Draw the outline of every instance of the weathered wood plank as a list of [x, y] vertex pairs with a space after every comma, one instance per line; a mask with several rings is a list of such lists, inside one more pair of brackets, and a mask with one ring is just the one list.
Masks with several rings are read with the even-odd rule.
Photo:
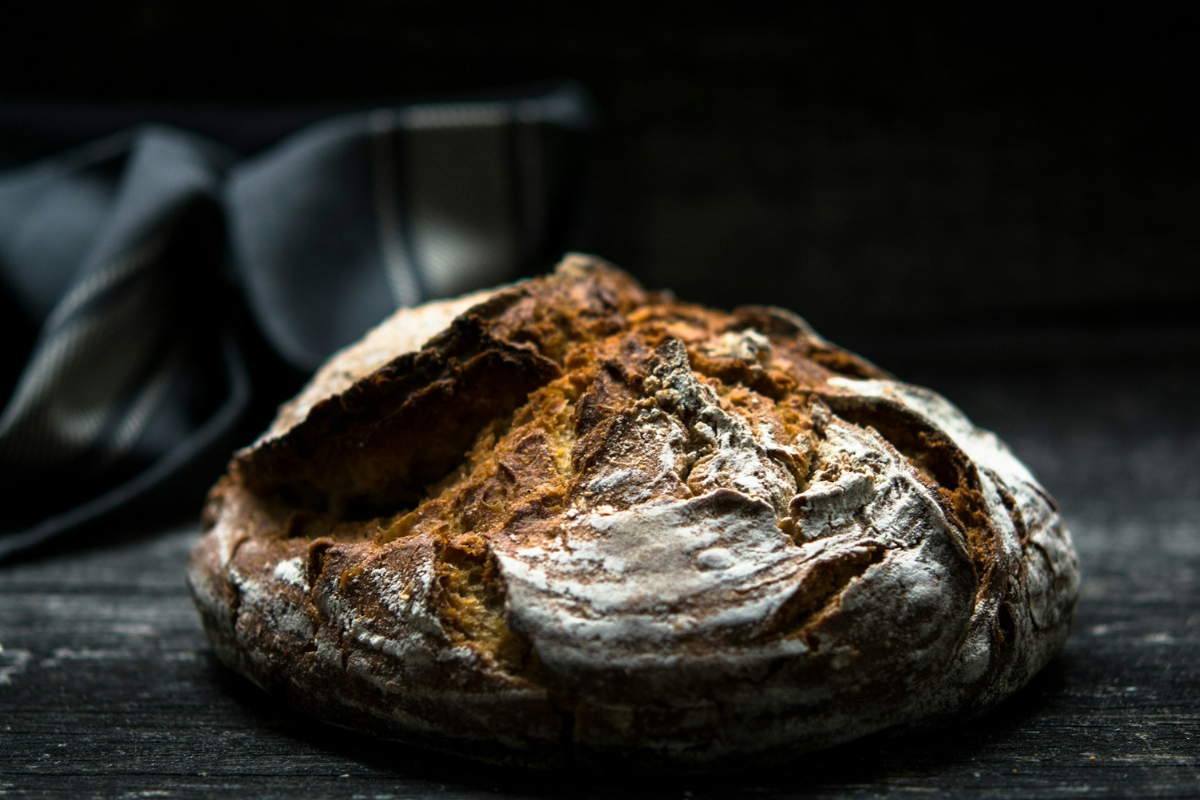
[[226, 793], [260, 797], [437, 798], [530, 797], [726, 798], [927, 796], [940, 797], [1200, 797], [1200, 419], [1200, 378], [1185, 374], [1077, 375], [1048, 380], [941, 374], [925, 376], [983, 424], [997, 429], [1032, 466], [1059, 501], [1079, 543], [1086, 582], [1073, 634], [1065, 652], [1017, 696], [979, 720], [950, 729], [886, 735], [798, 760], [783, 768], [740, 775], [635, 779], [511, 773], [333, 730], [293, 713], [218, 665], [207, 648], [182, 580], [183, 560], [197, 532], [187, 525], [0, 568], [0, 795], [16, 797], [210, 796]]

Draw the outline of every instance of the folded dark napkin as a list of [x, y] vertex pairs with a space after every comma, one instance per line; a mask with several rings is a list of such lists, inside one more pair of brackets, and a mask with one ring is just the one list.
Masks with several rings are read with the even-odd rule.
[[457, 294], [545, 269], [559, 253], [575, 203], [591, 112], [585, 93], [571, 85], [484, 99], [404, 105], [348, 114], [307, 126], [249, 159], [208, 138], [160, 125], [142, 125], [0, 175], [0, 311], [7, 343], [0, 365], [0, 388], [10, 392], [0, 419], [0, 559], [118, 513], [196, 500], [235, 447], [256, 404], [278, 404], [332, 352], [354, 341], [396, 307]]

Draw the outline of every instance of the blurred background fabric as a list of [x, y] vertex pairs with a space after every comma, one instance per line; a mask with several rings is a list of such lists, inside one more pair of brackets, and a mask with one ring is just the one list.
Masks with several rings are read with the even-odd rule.
[[587, 95], [576, 86], [561, 86], [465, 99], [382, 107], [339, 115], [306, 126], [247, 158], [225, 143], [163, 124], [143, 124], [0, 173], [0, 280], [7, 337], [4, 366], [8, 399], [0, 416], [0, 482], [6, 494], [0, 532], [0, 558], [120, 510], [127, 513], [196, 499], [247, 433], [244, 425], [284, 398], [333, 352], [353, 342], [394, 309], [511, 280], [545, 265], [562, 247], [561, 215], [571, 213], [591, 112]]
[[[352, 0], [333, 9], [317, 3], [168, 4], [123, 0], [91, 8], [47, 1], [0, 28], [0, 243], [2, 354], [0, 389], [11, 404], [68, 380], [67, 372], [104, 372], [99, 354], [63, 334], [90, 319], [88, 302], [61, 313], [53, 305], [94, 272], [137, 292], [169, 271], [178, 297], [146, 326], [198, 332], [179, 359], [206, 367], [169, 372], [173, 350], [135, 350], [121, 366], [138, 379], [175, 373], [190, 416], [177, 429], [141, 413], [138, 397], [106, 389], [111, 416], [85, 424], [124, 448], [134, 428], [181, 441], [246, 393], [227, 439], [194, 446], [213, 455], [179, 486], [175, 508], [195, 508], [232, 448], [244, 443], [329, 350], [354, 338], [360, 324], [321, 309], [355, 308], [374, 318], [399, 303], [549, 269], [565, 248], [598, 253], [655, 288], [670, 287], [682, 298], [724, 307], [763, 302], [794, 308], [826, 336], [908, 379], [940, 388], [955, 374], [1013, 375], [1022, 385], [1075, 368], [1193, 370], [1200, 362], [1200, 145], [1195, 86], [1200, 76], [1193, 10], [1167, 6], [1064, 8], [964, 3], [927, 10], [892, 4], [811, 5], [782, 15], [616, 2], [603, 13]], [[52, 487], [61, 514], [88, 500], [89, 474], [127, 486], [150, 468], [144, 458], [126, 474], [99, 454], [70, 479], [60, 466], [5, 466], [6, 499]], [[3, 458], [27, 449], [38, 417], [6, 410]], [[30, 193], [41, 191], [77, 220], [52, 235]], [[22, 289], [10, 282], [36, 240], [49, 260]], [[135, 180], [162, 193], [157, 213], [138, 205], [130, 194]], [[64, 351], [26, 388], [27, 362]], [[186, 169], [162, 184], [160, 166], [172, 152]], [[36, 522], [10, 513], [5, 541]], [[164, 240], [138, 238], [150, 229], [172, 231]], [[83, 187], [78, 200], [64, 201], [67, 185]], [[529, 123], [530, 97], [545, 119]]]

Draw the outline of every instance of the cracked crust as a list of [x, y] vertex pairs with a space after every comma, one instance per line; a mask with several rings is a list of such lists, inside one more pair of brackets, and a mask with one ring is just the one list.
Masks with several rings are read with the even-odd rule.
[[327, 721], [492, 762], [540, 767], [619, 764], [626, 768], [717, 768], [769, 762], [897, 725], [934, 723], [979, 714], [1024, 684], [1059, 649], [1067, 634], [1078, 590], [1077, 558], [1052, 500], [1003, 445], [935, 393], [895, 381], [872, 365], [824, 341], [795, 314], [762, 306], [717, 312], [643, 290], [625, 274], [595, 259], [571, 255], [552, 276], [399, 313], [325, 366], [258, 442], [239, 453], [208, 499], [204, 537], [192, 552], [187, 576], [207, 633], [223, 662]]

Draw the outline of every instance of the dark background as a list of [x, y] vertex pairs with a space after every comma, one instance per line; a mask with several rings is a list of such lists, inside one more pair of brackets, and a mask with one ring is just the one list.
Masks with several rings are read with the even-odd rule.
[[498, 6], [356, 1], [336, 6], [294, 2], [190, 5], [137, 1], [85, 8], [45, 2], [27, 19], [8, 12], [0, 27], [0, 166], [13, 165], [151, 117], [213, 136], [251, 154], [290, 130], [339, 110], [567, 78], [590, 89], [603, 116], [585, 186], [589, 211], [568, 238], [682, 297], [724, 306], [766, 302], [794, 308], [824, 333], [910, 380], [933, 386], [1007, 441], [1056, 497], [1081, 553], [1083, 590], [1071, 638], [1061, 654], [1024, 690], [981, 719], [944, 731], [879, 736], [761, 773], [702, 778], [539, 775], [500, 771], [315, 726], [215, 664], [183, 585], [183, 560], [197, 534], [195, 522], [117, 525], [0, 571], [0, 792], [22, 797], [113, 796], [135, 791], [178, 796], [511, 797], [880, 797], [1200, 797], [1200, 339], [1197, 249], [1200, 191], [1196, 26], [1189, 11], [1094, 4], [1084, 11], [962, 3], [932, 12], [853, 5], [767, 18], [748, 2], [722, 18], [692, 9], [606, 3], [602, 18], [574, 11], [519, 16]]
[[[591, 89], [603, 114], [592, 173], [585, 181], [590, 210], [570, 236], [571, 246], [599, 253], [655, 286], [671, 286], [683, 297], [720, 306], [766, 301], [797, 309], [830, 338], [903, 366], [960, 345], [962, 335], [983, 336], [990, 358], [1025, 359], [1071, 338], [1070, 359], [1091, 355], [1072, 338], [1147, 333], [1172, 357], [1200, 295], [1200, 270], [1194, 269], [1200, 208], [1194, 12], [1150, 6], [1095, 5], [1086, 11], [964, 3], [935, 12], [857, 4], [763, 16], [752, 3], [720, 15], [678, 5], [605, 4], [603, 15], [515, 13], [501, 5], [358, 2], [175, 4], [133, 1], [86, 6], [49, 3], [27, 20], [10, 20], [0, 35], [0, 152], [12, 164], [151, 116], [214, 136], [251, 153], [290, 129], [339, 109], [569, 78]], [[1142, 345], [1117, 357], [1156, 357]]]

